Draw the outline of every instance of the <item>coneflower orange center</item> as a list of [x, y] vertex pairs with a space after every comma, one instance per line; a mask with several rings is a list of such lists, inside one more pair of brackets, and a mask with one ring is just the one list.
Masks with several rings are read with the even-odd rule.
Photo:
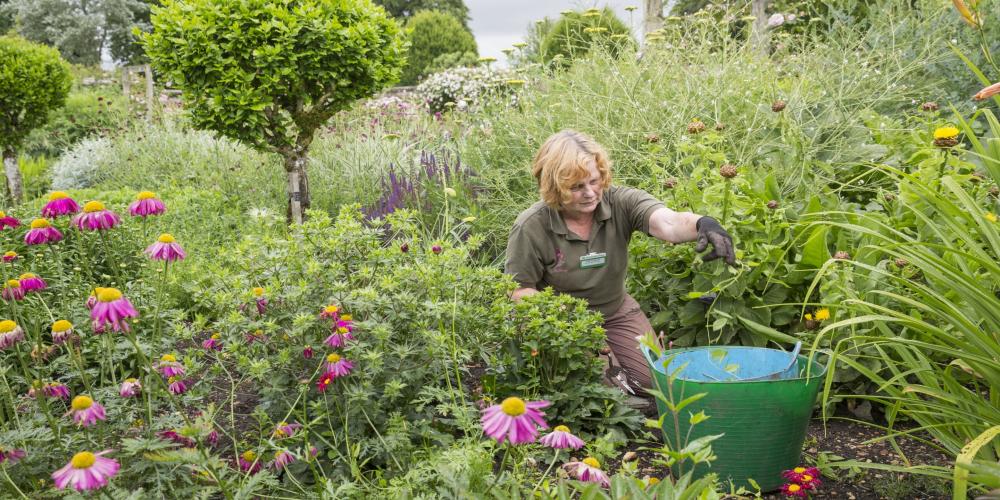
[[352, 315], [348, 314], [345, 314], [341, 316], [341, 319], [344, 321], [351, 321], [352, 319]]
[[52, 201], [68, 198], [69, 197], [67, 193], [62, 191], [54, 191], [56, 192], [52, 192], [49, 196], [49, 200]]
[[84, 395], [80, 395], [75, 397], [72, 401], [71, 406], [73, 410], [80, 411], [86, 410], [90, 408], [95, 402], [88, 396]]
[[338, 306], [334, 305], [329, 305], [324, 308], [324, 312], [332, 314], [332, 313], [336, 313], [339, 309]]
[[176, 362], [176, 358], [174, 355], [170, 354], [166, 354], [161, 357], [161, 361], [168, 362]]
[[9, 258], [13, 257], [17, 257], [18, 254], [16, 252], [12, 251], [8, 251], [4, 253], [4, 256]]
[[12, 331], [18, 326], [15, 322], [11, 320], [4, 320], [0, 322], [0, 333], [7, 333]]
[[112, 302], [118, 300], [122, 298], [122, 293], [118, 289], [114, 288], [99, 288], [96, 293], [97, 299], [101, 302]]
[[93, 453], [89, 452], [80, 452], [75, 454], [71, 460], [71, 464], [73, 468], [78, 469], [87, 469], [94, 465], [96, 461], [96, 457]]
[[175, 242], [175, 238], [170, 234], [168, 233], [164, 233], [159, 236], [158, 241], [158, 242], [167, 244]]
[[33, 229], [47, 228], [50, 227], [49, 222], [45, 219], [34, 219], [29, 226]]
[[97, 200], [88, 202], [84, 206], [83, 211], [86, 213], [90, 213], [102, 211], [106, 210], [105, 205], [101, 202]]
[[213, 333], [211, 336], [211, 338], [217, 340], [221, 338], [221, 335], [218, 333]]
[[35, 278], [36, 276], [35, 274], [31, 273], [24, 273], [18, 278], [21, 280]]
[[801, 481], [805, 482], [809, 482], [813, 480], [813, 478], [811, 475], [807, 474], [803, 474], [801, 477]]
[[801, 488], [802, 487], [796, 484], [789, 484], [787, 488], [789, 492], [793, 492], [791, 493], [798, 492]]
[[563, 425], [559, 425], [554, 428], [554, 431], [565, 432], [569, 434], [570, 430], [567, 426]]
[[154, 193], [150, 191], [143, 191], [137, 194], [137, 200], [142, 200], [155, 198], [156, 197], [155, 193]]
[[20, 284], [18, 280], [17, 280], [12, 279], [7, 281], [7, 286], [12, 288], [16, 288], [20, 287]]
[[59, 320], [52, 324], [52, 331], [59, 333], [64, 332], [69, 330], [73, 327], [72, 323], [66, 320]]
[[250, 450], [243, 452], [242, 457], [243, 459], [248, 462], [252, 462], [256, 459], [256, 455], [254, 451]]
[[803, 467], [795, 467], [793, 470], [793, 472], [800, 474], [804, 473], [806, 469]]
[[331, 363], [335, 363], [339, 362], [341, 358], [338, 354], [334, 353], [327, 356], [327, 362]]
[[600, 464], [599, 461], [592, 457], [588, 457], [584, 459], [583, 458], [582, 462], [594, 468], [600, 468]]
[[515, 397], [507, 397], [501, 404], [501, 410], [507, 415], [514, 417], [520, 416], [526, 412], [526, 405], [523, 399]]
[[6, 213], [4, 211], [0, 211], [0, 218], [5, 217], [6, 217]]

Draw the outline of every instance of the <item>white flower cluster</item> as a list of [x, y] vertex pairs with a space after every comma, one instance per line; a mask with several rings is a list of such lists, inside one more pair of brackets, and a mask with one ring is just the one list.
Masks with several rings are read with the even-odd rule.
[[495, 70], [485, 66], [477, 67], [461, 67], [453, 68], [428, 76], [416, 89], [417, 97], [424, 102], [432, 112], [440, 112], [452, 107], [461, 111], [467, 111], [478, 108], [491, 99], [504, 99], [509, 95], [516, 104], [516, 92], [512, 92], [512, 82], [521, 82], [513, 79], [514, 75], [510, 71]]

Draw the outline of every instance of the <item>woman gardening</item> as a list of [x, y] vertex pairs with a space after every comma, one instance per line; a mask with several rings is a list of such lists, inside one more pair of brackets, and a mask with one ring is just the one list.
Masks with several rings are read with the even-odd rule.
[[670, 244], [697, 241], [696, 251], [701, 252], [710, 244], [714, 247], [702, 260], [707, 261], [722, 258], [730, 265], [736, 264], [732, 238], [713, 218], [688, 212], [675, 212], [643, 190], [612, 185], [611, 164], [605, 149], [586, 134], [564, 129], [548, 138], [534, 157], [532, 172], [538, 184], [541, 200], [522, 212], [515, 221], [508, 240], [505, 270], [519, 284], [511, 297], [515, 302], [546, 287], [589, 301], [589, 306], [602, 314], [613, 366], [617, 363], [622, 369], [609, 372], [613, 382], [629, 394], [645, 396], [642, 387], [652, 387], [650, 374], [635, 339], [653, 330], [639, 304], [624, 290], [628, 246], [633, 231], [640, 231]]

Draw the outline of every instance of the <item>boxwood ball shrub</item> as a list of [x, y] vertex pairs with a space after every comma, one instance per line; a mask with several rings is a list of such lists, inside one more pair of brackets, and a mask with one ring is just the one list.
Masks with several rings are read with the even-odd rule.
[[470, 52], [474, 54], [478, 54], [476, 42], [472, 34], [460, 21], [450, 14], [438, 11], [423, 11], [413, 16], [407, 24], [410, 46], [407, 59], [407, 63], [401, 79], [402, 84], [411, 85], [415, 84], [426, 74], [429, 67], [442, 55], [455, 53], [460, 54]]
[[151, 15], [154, 31], [141, 37], [151, 61], [165, 77], [180, 86], [193, 124], [199, 128], [210, 129], [259, 149], [281, 155], [288, 178], [288, 220], [301, 223], [303, 213], [311, 206], [306, 172], [307, 154], [317, 129], [337, 112], [397, 81], [404, 55], [398, 24], [368, 0], [249, 0], [237, 3], [223, 0], [168, 0]]

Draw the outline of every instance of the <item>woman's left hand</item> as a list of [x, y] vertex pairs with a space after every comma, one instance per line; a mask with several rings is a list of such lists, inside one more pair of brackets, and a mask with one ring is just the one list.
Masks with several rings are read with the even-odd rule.
[[735, 265], [735, 252], [732, 239], [728, 232], [712, 217], [704, 216], [696, 221], [697, 237], [695, 251], [700, 252], [704, 251], [709, 243], [713, 246], [713, 249], [703, 257], [703, 261], [710, 261], [719, 258], [723, 258], [728, 265]]

